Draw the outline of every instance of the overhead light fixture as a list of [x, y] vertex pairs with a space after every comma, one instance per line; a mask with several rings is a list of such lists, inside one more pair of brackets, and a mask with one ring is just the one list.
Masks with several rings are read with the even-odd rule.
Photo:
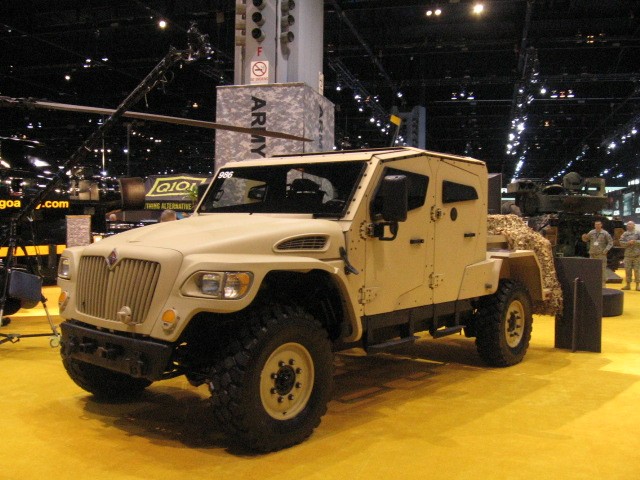
[[66, 81], [70, 81], [71, 80], [71, 76], [68, 74], [67, 73], [64, 77]]
[[480, 3], [478, 3], [473, 6], [473, 10], [472, 10], [474, 14], [479, 15], [483, 13], [484, 9], [484, 5]]
[[434, 12], [436, 16], [440, 16], [442, 12], [442, 10], [438, 8], [434, 11]]
[[429, 17], [433, 15], [433, 11], [430, 9], [426, 11], [426, 16]]
[[167, 27], [167, 23], [164, 19], [160, 19], [162, 20], [159, 20], [158, 25], [160, 29], [165, 29]]

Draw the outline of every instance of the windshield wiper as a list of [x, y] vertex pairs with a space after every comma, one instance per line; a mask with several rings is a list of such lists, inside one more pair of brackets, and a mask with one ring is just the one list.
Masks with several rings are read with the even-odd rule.
[[318, 212], [320, 213], [313, 213], [313, 218], [338, 218], [338, 219], [343, 217], [342, 213], [322, 212]]

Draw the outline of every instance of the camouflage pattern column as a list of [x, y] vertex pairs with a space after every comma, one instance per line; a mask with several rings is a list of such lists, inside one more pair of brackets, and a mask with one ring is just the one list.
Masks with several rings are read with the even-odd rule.
[[312, 139], [311, 143], [266, 137], [258, 135], [249, 135], [226, 131], [216, 131], [215, 160], [215, 170], [230, 161], [257, 159], [285, 154], [331, 151], [334, 145], [334, 105], [326, 98], [304, 83], [253, 85], [217, 87], [217, 122], [246, 127], [279, 131]]

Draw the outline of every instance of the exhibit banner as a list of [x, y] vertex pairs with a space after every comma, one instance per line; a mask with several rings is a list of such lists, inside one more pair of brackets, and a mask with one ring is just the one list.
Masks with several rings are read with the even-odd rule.
[[209, 183], [211, 179], [209, 176], [199, 175], [175, 174], [177, 175], [150, 175], [145, 181], [145, 210], [161, 210], [170, 209], [178, 211], [189, 211], [193, 210], [197, 197], [198, 186]]
[[320, 152], [334, 150], [334, 105], [326, 98], [304, 83], [288, 84], [255, 85], [247, 86], [225, 86], [217, 88], [217, 122], [251, 128], [282, 132], [312, 139], [308, 142], [274, 138], [256, 134], [252, 135], [220, 130], [216, 131], [216, 150], [215, 169], [220, 168], [228, 162], [263, 158], [287, 154]]

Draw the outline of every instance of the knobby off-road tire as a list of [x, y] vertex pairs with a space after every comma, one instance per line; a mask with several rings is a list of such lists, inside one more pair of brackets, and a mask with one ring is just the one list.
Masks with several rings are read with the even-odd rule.
[[498, 367], [506, 367], [520, 362], [524, 357], [530, 342], [532, 327], [532, 303], [526, 288], [516, 280], [500, 280], [499, 287], [495, 294], [482, 299], [476, 314], [476, 346], [480, 356], [488, 365]]
[[234, 438], [238, 439], [247, 447], [254, 451], [265, 452], [279, 450], [299, 443], [308, 437], [319, 424], [321, 418], [326, 412], [333, 388], [333, 357], [326, 330], [300, 307], [279, 304], [252, 308], [245, 314], [246, 320], [238, 332], [237, 341], [231, 343], [228, 356], [213, 367], [209, 384], [215, 416], [223, 428]]
[[153, 382], [143, 379], [135, 378], [97, 366], [80, 361], [67, 356], [62, 352], [62, 356], [63, 364], [69, 376], [78, 386], [102, 400], [113, 401], [120, 401], [132, 399], [137, 397]]

